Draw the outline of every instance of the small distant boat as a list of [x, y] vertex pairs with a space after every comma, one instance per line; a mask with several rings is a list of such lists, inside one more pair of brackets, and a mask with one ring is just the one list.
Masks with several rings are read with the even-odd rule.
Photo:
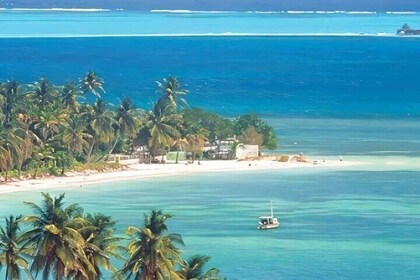
[[269, 216], [263, 216], [259, 217], [259, 224], [257, 228], [260, 229], [274, 229], [280, 226], [277, 218], [274, 217], [273, 213], [272, 200], [271, 203], [271, 215]]
[[404, 24], [401, 28], [397, 30], [397, 35], [420, 35], [420, 30], [412, 29], [408, 24]]

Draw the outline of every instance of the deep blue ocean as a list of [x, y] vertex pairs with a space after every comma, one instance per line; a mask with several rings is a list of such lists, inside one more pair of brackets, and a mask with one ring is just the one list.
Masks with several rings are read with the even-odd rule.
[[[148, 109], [157, 97], [155, 81], [170, 75], [176, 75], [189, 90], [188, 103], [231, 117], [250, 112], [259, 114], [275, 127], [281, 143], [276, 153], [292, 154], [302, 152], [312, 157], [337, 158], [340, 154], [346, 160], [364, 163], [345, 168], [287, 170], [279, 172], [221, 173], [196, 176], [161, 178], [90, 186], [86, 189], [65, 189], [69, 202], [78, 202], [89, 211], [101, 211], [119, 219], [118, 231], [121, 235], [128, 224], [141, 224], [143, 213], [153, 208], [164, 209], [176, 215], [169, 228], [185, 236], [185, 254], [198, 253], [212, 255], [212, 265], [217, 266], [228, 279], [417, 279], [420, 274], [420, 180], [420, 38], [389, 37], [405, 22], [420, 26], [420, 15], [254, 15], [238, 14], [161, 15], [122, 13], [70, 13], [65, 15], [54, 13], [2, 12], [0, 22], [4, 27], [0, 32], [0, 80], [15, 79], [28, 83], [45, 76], [58, 85], [70, 80], [76, 81], [89, 70], [94, 70], [105, 79], [106, 99], [115, 104], [124, 96], [130, 96], [140, 108]], [[39, 193], [10, 193], [0, 196], [0, 216], [12, 213], [29, 213], [22, 200], [40, 201]], [[268, 211], [271, 199], [282, 224], [278, 230], [263, 232], [256, 230], [257, 217]], [[225, 32], [246, 33], [284, 33], [288, 30], [292, 33], [325, 33], [324, 36], [276, 37], [252, 36], [227, 37]], [[144, 37], [145, 34], [184, 34], [188, 30], [201, 36], [162, 37]], [[140, 33], [141, 36], [102, 37], [108, 35]], [[217, 32], [221, 37], [204, 36], [210, 32]], [[375, 36], [363, 36], [364, 31]], [[140, 26], [140, 31], [129, 26]]]
[[126, 96], [132, 97], [141, 108], [148, 108], [157, 97], [155, 81], [171, 75], [176, 75], [190, 92], [188, 99], [191, 106], [199, 106], [231, 117], [244, 112], [253, 112], [276, 116], [361, 117], [394, 117], [409, 118], [420, 117], [420, 101], [418, 75], [420, 71], [420, 39], [363, 37], [249, 37], [243, 38], [220, 37], [146, 38], [130, 37], [126, 38], [52, 38], [0, 39], [0, 71], [3, 79], [15, 79], [25, 82], [32, 82], [43, 76], [58, 84], [71, 80], [76, 81], [88, 71], [93, 70], [103, 77], [108, 100], [116, 103], [119, 97]]

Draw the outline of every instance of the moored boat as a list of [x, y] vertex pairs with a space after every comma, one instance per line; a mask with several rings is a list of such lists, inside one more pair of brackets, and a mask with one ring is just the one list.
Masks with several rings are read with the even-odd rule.
[[274, 218], [272, 203], [271, 201], [271, 215], [269, 216], [263, 216], [259, 217], [259, 223], [257, 228], [260, 229], [274, 229], [279, 227], [279, 222], [277, 218], [275, 216]]
[[401, 28], [397, 30], [397, 35], [420, 35], [420, 30], [412, 29], [408, 24], [404, 24]]

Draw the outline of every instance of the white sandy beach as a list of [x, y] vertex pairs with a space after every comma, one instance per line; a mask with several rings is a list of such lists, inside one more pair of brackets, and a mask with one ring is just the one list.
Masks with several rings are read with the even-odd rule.
[[197, 161], [193, 164], [187, 164], [183, 162], [176, 164], [172, 163], [162, 164], [138, 164], [136, 160], [128, 160], [120, 162], [128, 167], [124, 170], [99, 173], [95, 172], [75, 173], [68, 172], [64, 177], [55, 177], [8, 182], [7, 184], [0, 184], [0, 194], [30, 190], [45, 191], [56, 188], [79, 187], [84, 187], [99, 183], [126, 180], [138, 180], [144, 178], [167, 176], [174, 176], [213, 172], [243, 171], [274, 170], [281, 170], [301, 168], [330, 168], [350, 166], [357, 163], [350, 161], [328, 160], [324, 162], [318, 160], [315, 165], [313, 161], [309, 162], [280, 162], [269, 160], [243, 161], [229, 160], [202, 161], [200, 166]]

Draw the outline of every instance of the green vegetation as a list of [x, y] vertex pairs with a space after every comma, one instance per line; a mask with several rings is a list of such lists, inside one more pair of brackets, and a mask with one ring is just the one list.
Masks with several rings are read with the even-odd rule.
[[22, 84], [16, 81], [7, 81], [0, 84], [0, 166], [1, 180], [7, 182], [10, 176], [19, 178], [23, 176], [36, 178], [41, 175], [64, 175], [67, 170], [81, 170], [93, 167], [96, 162], [105, 170], [116, 167], [105, 163], [112, 153], [134, 154], [141, 146], [143, 151], [150, 151], [149, 162], [156, 157], [165, 155], [168, 151], [180, 151], [187, 152], [193, 160], [203, 156], [202, 150], [206, 143], [235, 136], [246, 144], [258, 144], [267, 149], [276, 149], [277, 139], [273, 129], [264, 121], [255, 115], [248, 114], [232, 120], [197, 108], [188, 108], [186, 98], [188, 92], [175, 77], [169, 77], [157, 83], [158, 99], [150, 110], [143, 110], [137, 107], [129, 97], [122, 98], [118, 105], [112, 106], [102, 98], [106, 93], [103, 79], [94, 72], [88, 72], [78, 83], [70, 82], [62, 86], [55, 85], [43, 78], [31, 84]]
[[[169, 232], [166, 222], [173, 215], [159, 211], [151, 211], [150, 215], [145, 215], [143, 227], [129, 226], [126, 230], [126, 237], [118, 237], [115, 232], [116, 221], [112, 217], [101, 214], [86, 214], [78, 204], [64, 205], [64, 193], [54, 198], [47, 193], [43, 193], [43, 199], [40, 205], [30, 202], [25, 202], [32, 210], [33, 214], [29, 216], [6, 217], [5, 229], [0, 225], [0, 269], [3, 265], [6, 270], [6, 280], [35, 279], [64, 279], [87, 280], [103, 279], [103, 275], [114, 275], [114, 279], [164, 280], [168, 279], [181, 280], [215, 280], [222, 279], [219, 275], [219, 271], [215, 268], [205, 271], [204, 267], [211, 258], [207, 256], [195, 255], [187, 260], [183, 259], [182, 252], [179, 247], [184, 245], [181, 235]], [[113, 265], [114, 260], [123, 260], [125, 264], [119, 269]], [[26, 229], [21, 231], [21, 225]]]

